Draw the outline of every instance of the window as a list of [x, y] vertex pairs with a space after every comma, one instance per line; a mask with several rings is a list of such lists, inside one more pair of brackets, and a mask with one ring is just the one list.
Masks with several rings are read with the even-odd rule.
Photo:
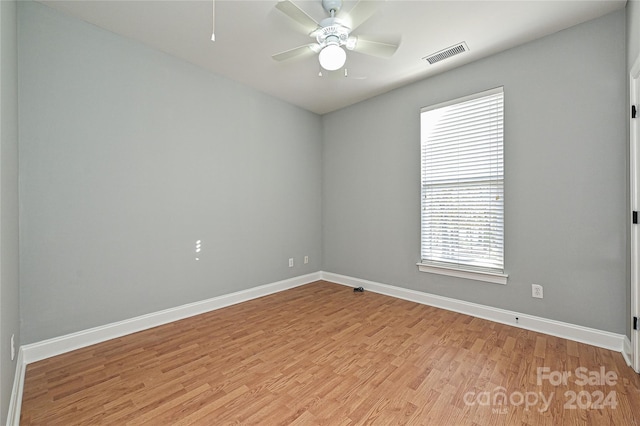
[[421, 109], [421, 261], [418, 265], [421, 271], [430, 272], [505, 284], [507, 277], [504, 273], [504, 200], [503, 112], [503, 88], [499, 88]]

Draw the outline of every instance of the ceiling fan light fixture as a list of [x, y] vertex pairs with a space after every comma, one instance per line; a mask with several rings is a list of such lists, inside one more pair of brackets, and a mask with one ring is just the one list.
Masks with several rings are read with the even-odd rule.
[[329, 44], [322, 49], [319, 54], [319, 60], [321, 67], [329, 71], [334, 71], [339, 69], [343, 67], [346, 61], [346, 52], [337, 44]]

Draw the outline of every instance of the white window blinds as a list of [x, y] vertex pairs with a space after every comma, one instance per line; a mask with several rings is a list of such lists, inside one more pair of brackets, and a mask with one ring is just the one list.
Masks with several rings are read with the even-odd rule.
[[449, 102], [421, 109], [421, 186], [422, 190], [421, 239], [421, 253], [422, 263], [435, 263], [450, 267], [500, 273], [504, 272], [504, 217], [503, 116], [503, 89], [499, 88]]

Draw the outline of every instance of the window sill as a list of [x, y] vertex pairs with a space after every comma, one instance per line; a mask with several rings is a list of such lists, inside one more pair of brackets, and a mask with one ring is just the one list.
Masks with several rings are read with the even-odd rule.
[[420, 272], [424, 272], [450, 276], [461, 278], [481, 281], [498, 284], [505, 285], [507, 284], [508, 275], [499, 273], [475, 270], [459, 269], [453, 267], [424, 263], [417, 263]]

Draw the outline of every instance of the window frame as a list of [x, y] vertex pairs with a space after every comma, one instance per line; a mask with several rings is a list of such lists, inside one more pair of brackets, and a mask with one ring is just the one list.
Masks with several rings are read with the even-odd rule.
[[423, 259], [423, 204], [422, 200], [424, 187], [423, 178], [423, 172], [424, 152], [422, 147], [424, 131], [422, 121], [423, 113], [443, 108], [494, 95], [500, 93], [502, 96], [502, 160], [502, 186], [504, 186], [504, 88], [501, 86], [496, 88], [484, 91], [425, 107], [420, 109], [420, 144], [421, 148], [420, 157], [421, 162], [420, 171], [421, 169], [420, 177], [421, 199], [420, 206], [421, 212], [420, 216], [421, 220], [420, 231], [420, 255], [421, 261], [417, 263], [418, 268], [420, 272], [433, 273], [461, 278], [506, 285], [508, 276], [504, 268], [505, 264], [504, 247], [505, 235], [504, 216], [504, 189], [502, 195], [502, 269], [494, 268], [487, 268], [461, 263], [452, 263]]

